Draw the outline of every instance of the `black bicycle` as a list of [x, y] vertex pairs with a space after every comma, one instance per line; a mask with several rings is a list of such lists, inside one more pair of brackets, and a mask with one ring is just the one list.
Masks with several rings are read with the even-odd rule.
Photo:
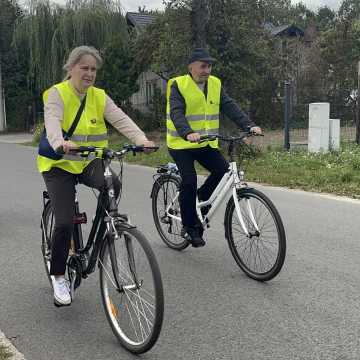
[[[100, 287], [103, 304], [107, 318], [114, 333], [122, 345], [131, 352], [138, 354], [146, 352], [154, 345], [158, 338], [162, 327], [164, 307], [163, 287], [158, 263], [147, 239], [136, 227], [128, 221], [127, 215], [118, 213], [119, 198], [115, 198], [111, 171], [110, 166], [112, 160], [118, 159], [120, 163], [119, 180], [122, 181], [124, 155], [129, 152], [135, 153], [145, 151], [143, 146], [125, 145], [120, 152], [104, 148], [82, 147], [73, 151], [87, 158], [101, 156], [104, 162], [105, 190], [99, 193], [96, 212], [86, 245], [84, 247], [81, 225], [87, 222], [86, 214], [80, 212], [79, 203], [76, 197], [75, 206], [74, 229], [71, 247], [67, 263], [67, 278], [70, 284], [70, 292], [73, 300], [75, 291], [80, 285], [82, 280], [87, 278], [95, 269], [97, 263], [100, 275]], [[50, 270], [51, 248], [51, 240], [55, 222], [52, 208], [48, 193], [44, 190], [43, 195], [44, 207], [41, 220], [42, 238], [42, 251], [46, 272], [51, 284]]]

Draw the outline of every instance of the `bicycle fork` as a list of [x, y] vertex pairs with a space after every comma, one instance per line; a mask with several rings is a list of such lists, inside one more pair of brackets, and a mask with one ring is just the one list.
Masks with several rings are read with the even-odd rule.
[[[132, 240], [130, 236], [122, 231], [117, 229], [114, 223], [113, 219], [110, 219], [113, 221], [107, 222], [107, 230], [108, 234], [114, 234], [108, 238], [108, 244], [109, 254], [112, 270], [114, 277], [115, 284], [113, 284], [119, 292], [123, 292], [126, 290], [134, 290], [138, 289], [142, 286], [142, 282], [137, 280], [136, 270]], [[125, 244], [127, 255], [127, 259], [132, 280], [132, 284], [124, 284], [122, 279], [120, 279], [120, 272], [119, 265], [117, 261], [116, 251], [115, 246], [115, 241], [121, 241], [120, 238], [123, 237]], [[134, 227], [128, 223], [124, 223], [123, 226], [128, 227]]]
[[242, 228], [245, 233], [247, 237], [251, 238], [253, 236], [258, 236], [260, 233], [259, 229], [254, 216], [251, 205], [250, 199], [246, 198], [243, 198], [243, 201], [245, 201], [248, 214], [252, 224], [256, 231], [254, 232], [250, 232], [247, 227], [244, 220], [240, 207], [238, 200], [237, 190], [236, 187], [233, 187], [233, 198], [238, 219]]

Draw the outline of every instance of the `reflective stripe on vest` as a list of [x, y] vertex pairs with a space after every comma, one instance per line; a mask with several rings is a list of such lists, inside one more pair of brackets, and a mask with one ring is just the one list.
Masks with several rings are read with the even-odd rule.
[[95, 135], [79, 135], [81, 134], [73, 135], [69, 139], [75, 142], [95, 142], [100, 141], [107, 140], [108, 136], [107, 133], [103, 133], [105, 134]]
[[[197, 133], [199, 133], [201, 135], [218, 135], [219, 133], [219, 131], [217, 130], [198, 130]], [[180, 136], [177, 132], [178, 131], [173, 131], [169, 129], [167, 129], [167, 134], [168, 134], [173, 137], [177, 137], [183, 139]]]
[[[92, 86], [87, 91], [86, 105], [82, 114], [79, 122], [70, 140], [81, 146], [89, 146], [108, 147], [107, 134], [107, 130], [104, 119], [104, 114], [106, 102], [106, 97], [105, 92], [101, 89], [96, 88]], [[53, 167], [57, 167], [74, 174], [82, 173], [85, 167], [95, 158], [93, 155], [84, 158], [79, 155], [67, 154], [60, 160], [53, 160], [39, 155], [37, 159], [38, 168], [40, 172], [48, 171]], [[80, 105], [80, 100], [74, 89], [69, 81], [65, 81], [54, 86], [59, 93], [64, 105], [64, 112], [61, 124], [63, 130], [67, 132], [73, 122]], [[48, 89], [44, 94], [44, 103], [47, 103]]]
[[[207, 121], [218, 121], [219, 119], [219, 114], [209, 115], [202, 114], [200, 115], [189, 115], [184, 117], [188, 120], [186, 121], [202, 121], [206, 118]], [[171, 122], [170, 114], [167, 114], [167, 120], [170, 120]]]
[[183, 139], [178, 133], [170, 117], [170, 96], [171, 86], [175, 80], [180, 93], [183, 97], [185, 101], [185, 116], [192, 130], [202, 135], [211, 134], [218, 134], [219, 130], [220, 97], [221, 91], [221, 81], [214, 76], [210, 76], [207, 83], [207, 98], [204, 93], [193, 80], [190, 75], [183, 75], [169, 80], [167, 91], [167, 144], [169, 148], [174, 149], [200, 148], [209, 145], [214, 148], [218, 148], [218, 140], [200, 143], [192, 143]]
[[85, 157], [85, 158], [78, 154], [64, 154], [62, 160], [75, 161], [79, 161], [84, 162], [84, 160], [90, 161], [95, 159], [96, 157], [96, 155], [94, 154], [90, 154]]

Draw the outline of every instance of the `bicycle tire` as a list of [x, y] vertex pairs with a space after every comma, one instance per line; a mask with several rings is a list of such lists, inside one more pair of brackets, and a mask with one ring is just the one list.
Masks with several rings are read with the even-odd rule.
[[[158, 232], [161, 238], [168, 247], [180, 251], [188, 247], [191, 244], [183, 237], [181, 232], [182, 226], [180, 220], [179, 222], [170, 217], [166, 216], [166, 209], [168, 206], [169, 200], [171, 201], [175, 196], [176, 192], [179, 190], [181, 179], [174, 176], [165, 175], [158, 178], [153, 185], [152, 194], [152, 212], [155, 225]], [[177, 199], [173, 207], [169, 210], [173, 212], [173, 214], [180, 217], [180, 207]]]
[[42, 237], [41, 249], [44, 263], [45, 267], [46, 274], [52, 287], [52, 282], [50, 274], [50, 261], [51, 257], [52, 239], [52, 233], [54, 229], [55, 221], [50, 201], [47, 201], [44, 208], [41, 221]]
[[[246, 275], [253, 279], [260, 281], [268, 281], [274, 278], [281, 270], [285, 260], [286, 252], [286, 237], [284, 227], [280, 215], [272, 202], [266, 195], [259, 191], [251, 188], [238, 190], [238, 199], [240, 208], [246, 225], [251, 234], [250, 237], [246, 235], [238, 220], [233, 197], [230, 198], [227, 204], [224, 221], [225, 229], [225, 233], [231, 253], [239, 267], [243, 270]], [[253, 215], [258, 226], [259, 231], [256, 230], [250, 217], [250, 212], [244, 208], [246, 200], [250, 201]], [[271, 226], [273, 226], [272, 239], [271, 234]], [[274, 244], [274, 251], [270, 248]], [[249, 258], [254, 255], [254, 259]], [[262, 263], [267, 261], [267, 265]]]
[[[108, 235], [105, 241], [99, 258], [100, 276], [100, 285], [102, 301], [107, 319], [114, 334], [124, 348], [135, 354], [141, 354], [151, 349], [159, 337], [163, 321], [164, 303], [163, 287], [158, 263], [148, 241], [142, 233], [135, 228], [119, 229], [119, 238], [115, 239], [114, 235]], [[118, 289], [113, 269], [117, 269], [122, 289]], [[147, 266], [147, 271], [140, 271]], [[132, 245], [126, 246], [126, 241]]]

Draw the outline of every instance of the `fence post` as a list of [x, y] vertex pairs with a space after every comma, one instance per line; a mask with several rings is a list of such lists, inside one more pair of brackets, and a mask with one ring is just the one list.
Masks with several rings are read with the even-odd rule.
[[290, 148], [290, 133], [289, 135], [290, 129], [290, 123], [289, 125], [290, 119], [290, 88], [291, 82], [287, 79], [284, 83], [284, 101], [285, 99], [284, 106], [284, 149], [288, 151]]
[[2, 81], [1, 62], [1, 55], [0, 58], [0, 132], [2, 132], [6, 130], [5, 117], [5, 111], [4, 94], [2, 85]]

